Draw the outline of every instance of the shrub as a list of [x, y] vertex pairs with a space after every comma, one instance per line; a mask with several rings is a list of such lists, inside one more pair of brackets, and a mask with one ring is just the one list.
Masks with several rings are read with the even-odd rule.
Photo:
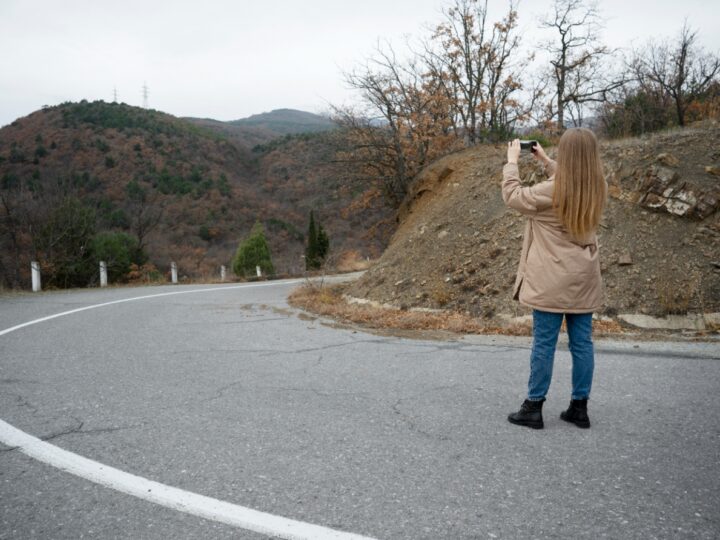
[[33, 243], [38, 252], [49, 286], [70, 287], [87, 285], [97, 270], [92, 258], [90, 245], [95, 232], [96, 215], [94, 210], [84, 205], [78, 198], [68, 197], [58, 206], [54, 208], [33, 238]]
[[258, 221], [254, 225], [249, 237], [240, 243], [232, 263], [232, 267], [235, 274], [242, 277], [254, 276], [258, 265], [265, 274], [273, 274], [274, 270], [271, 259], [269, 247], [266, 241], [262, 224]]
[[93, 258], [96, 262], [105, 261], [107, 265], [108, 276], [108, 280], [112, 282], [125, 279], [131, 268], [132, 264], [142, 264], [145, 259], [144, 253], [139, 248], [137, 239], [135, 237], [123, 232], [103, 232], [96, 235], [93, 239], [91, 247]]

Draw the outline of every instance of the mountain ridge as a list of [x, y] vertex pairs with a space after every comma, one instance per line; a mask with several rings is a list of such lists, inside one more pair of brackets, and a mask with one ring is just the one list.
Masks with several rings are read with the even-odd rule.
[[[30, 257], [44, 255], [31, 231], [39, 231], [62, 202], [64, 195], [77, 199], [95, 212], [97, 229], [133, 233], [142, 239], [152, 262], [162, 269], [173, 259], [188, 278], [216, 275], [221, 264], [228, 266], [238, 244], [258, 219], [264, 224], [279, 274], [302, 274], [303, 239], [310, 211], [314, 210], [331, 238], [331, 248], [337, 255], [353, 250], [360, 256], [378, 256], [387, 241], [389, 225], [383, 225], [371, 236], [364, 235], [379, 222], [391, 224], [391, 211], [378, 201], [358, 209], [352, 202], [362, 198], [367, 187], [346, 185], [342, 180], [342, 172], [332, 168], [332, 143], [326, 131], [282, 138], [265, 149], [252, 151], [257, 144], [278, 138], [271, 132], [254, 132], [258, 142], [247, 144], [223, 131], [160, 112], [117, 103], [83, 101], [47, 107], [19, 119], [0, 130], [0, 194], [9, 206], [0, 209], [0, 282], [13, 287], [28, 283]], [[148, 208], [163, 214], [156, 227], [148, 234], [138, 234], [137, 221]]]

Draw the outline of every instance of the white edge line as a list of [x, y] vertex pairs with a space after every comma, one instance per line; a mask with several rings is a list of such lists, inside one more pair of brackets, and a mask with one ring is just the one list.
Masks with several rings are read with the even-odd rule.
[[[41, 440], [0, 420], [0, 442], [42, 462], [95, 483], [171, 509], [267, 535], [290, 540], [376, 540], [370, 537], [336, 530], [267, 513], [169, 486], [128, 473], [78, 455]], [[63, 316], [101, 307], [132, 301], [173, 295], [277, 285], [282, 283], [248, 284], [178, 291], [122, 299], [83, 307], [40, 318], [0, 331], [1, 336], [25, 327]], [[303, 280], [293, 280], [281, 284], [297, 283]]]
[[291, 540], [373, 540], [368, 537], [327, 528], [270, 514], [169, 486], [131, 474], [75, 454], [43, 441], [16, 428], [0, 419], [0, 439], [3, 443], [20, 450], [29, 456], [67, 472], [121, 492], [176, 510], [259, 533]]
[[213, 291], [230, 290], [240, 288], [250, 288], [270, 286], [285, 284], [292, 284], [301, 282], [303, 280], [291, 280], [293, 281], [276, 282], [256, 284], [247, 284], [232, 286], [219, 286], [210, 288], [175, 291], [122, 299], [98, 304], [91, 305], [63, 312], [40, 318], [8, 328], [4, 330], [0, 331], [0, 336], [7, 334], [22, 328], [43, 322], [60, 317], [88, 310], [111, 305], [146, 299], [174, 295]]

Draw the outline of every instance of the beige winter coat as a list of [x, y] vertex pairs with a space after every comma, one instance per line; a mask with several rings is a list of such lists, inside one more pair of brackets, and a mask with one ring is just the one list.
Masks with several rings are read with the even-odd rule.
[[[503, 169], [502, 197], [507, 206], [518, 211], [527, 217], [521, 257], [512, 298], [532, 308], [544, 311], [560, 313], [584, 313], [597, 311], [602, 305], [602, 283], [597, 239], [594, 233], [581, 243], [573, 240], [558, 219], [552, 205], [554, 185], [553, 176], [547, 181], [528, 187], [521, 187], [518, 165], [507, 163]], [[554, 175], [556, 164], [552, 161], [548, 166], [549, 173]]]

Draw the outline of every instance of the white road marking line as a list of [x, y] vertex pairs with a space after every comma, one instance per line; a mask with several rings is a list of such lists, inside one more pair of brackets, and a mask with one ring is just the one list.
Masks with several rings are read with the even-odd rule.
[[219, 522], [275, 537], [294, 540], [373, 540], [368, 537], [339, 531], [262, 512], [166, 485], [131, 474], [83, 457], [43, 441], [20, 430], [0, 420], [0, 440], [5, 444], [18, 449], [29, 456], [67, 472], [118, 491], [176, 510]]
[[[267, 513], [166, 485], [122, 471], [62, 449], [20, 430], [0, 419], [0, 442], [42, 462], [95, 483], [172, 509], [259, 533], [288, 540], [375, 540], [373, 538], [336, 530]], [[282, 283], [249, 284], [170, 292], [123, 299], [79, 308], [37, 319], [0, 331], [1, 336], [22, 328], [63, 316], [101, 307], [138, 300], [181, 294], [278, 285]], [[292, 284], [303, 280], [284, 281], [282, 284]]]
[[0, 331], [0, 336], [7, 334], [22, 328], [60, 317], [88, 310], [111, 305], [152, 298], [192, 293], [247, 288], [263, 287], [297, 283], [304, 281], [300, 279], [288, 281], [254, 284], [247, 284], [232, 286], [221, 286], [210, 288], [188, 290], [154, 294], [122, 299], [98, 304], [91, 305], [63, 312], [37, 319]]

